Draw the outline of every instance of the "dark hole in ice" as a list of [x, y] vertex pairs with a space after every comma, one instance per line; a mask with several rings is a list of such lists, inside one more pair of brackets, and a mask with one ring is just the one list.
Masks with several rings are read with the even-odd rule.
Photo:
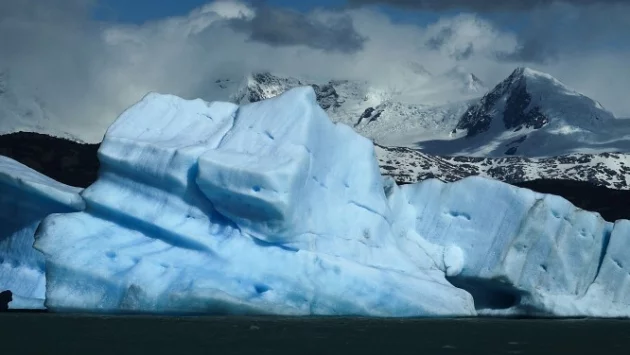
[[260, 294], [264, 293], [270, 290], [270, 287], [264, 284], [255, 284], [254, 287], [257, 293]]
[[497, 310], [508, 309], [519, 304], [522, 296], [522, 292], [508, 284], [507, 282], [497, 279], [490, 280], [470, 277], [447, 277], [447, 280], [454, 286], [464, 290], [470, 293], [474, 300], [475, 309], [490, 309]]

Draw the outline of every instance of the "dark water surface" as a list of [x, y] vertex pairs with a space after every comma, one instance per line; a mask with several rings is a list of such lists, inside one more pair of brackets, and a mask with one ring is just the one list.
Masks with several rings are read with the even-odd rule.
[[469, 319], [386, 319], [310, 317], [306, 318], [264, 317], [207, 317], [119, 316], [98, 316], [65, 314], [0, 312], [0, 354], [84, 354], [88, 355], [105, 354], [111, 355], [128, 354], [272, 354], [276, 355], [323, 354], [412, 354], [416, 355], [463, 354], [630, 354], [630, 320], [577, 319], [572, 320], [494, 319], [485, 318]]

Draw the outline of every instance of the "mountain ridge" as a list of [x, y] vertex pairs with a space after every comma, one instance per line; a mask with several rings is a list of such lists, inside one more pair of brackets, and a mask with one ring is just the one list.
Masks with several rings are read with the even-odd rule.
[[[332, 121], [346, 124], [354, 128], [357, 132], [381, 145], [411, 147], [433, 155], [476, 156], [495, 157], [513, 155], [534, 157], [566, 155], [576, 153], [590, 154], [614, 151], [630, 151], [630, 121], [617, 119], [597, 102], [569, 88], [550, 75], [525, 67], [518, 67], [505, 79], [489, 90], [476, 75], [459, 65], [435, 76], [417, 63], [411, 63], [402, 86], [395, 87], [379, 86], [364, 80], [300, 78], [280, 75], [269, 72], [254, 72], [240, 77], [219, 76], [212, 80], [203, 97], [205, 101], [229, 101], [239, 104], [255, 102], [273, 97], [297, 86], [311, 86], [315, 91], [319, 105], [326, 111]], [[11, 90], [2, 89], [9, 93], [0, 95], [0, 116], [8, 117], [0, 127], [0, 133], [30, 130], [80, 141], [78, 138], [49, 127], [54, 118], [35, 100], [21, 99]], [[24, 127], [27, 121], [32, 123], [32, 130]], [[611, 131], [622, 132], [619, 136], [610, 135]], [[26, 109], [29, 102], [36, 106], [32, 109]], [[34, 116], [28, 112], [40, 113]]]

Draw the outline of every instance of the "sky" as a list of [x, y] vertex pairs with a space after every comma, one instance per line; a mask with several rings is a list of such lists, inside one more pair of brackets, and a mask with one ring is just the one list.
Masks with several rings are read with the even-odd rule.
[[412, 64], [420, 64], [433, 73], [441, 73], [460, 65], [480, 78], [489, 86], [496, 84], [518, 66], [526, 66], [549, 73], [573, 88], [599, 101], [617, 116], [630, 118], [630, 20], [630, 2], [623, 0], [526, 1], [466, 0], [301, 0], [205, 1], [199, 0], [0, 0], [0, 70], [17, 92], [31, 94], [54, 114], [49, 118], [69, 132], [84, 136], [88, 132], [99, 140], [109, 124], [125, 109], [150, 91], [175, 94], [187, 98], [214, 99], [210, 84], [219, 77], [239, 77], [253, 71], [268, 70], [279, 74], [303, 77], [362, 79], [378, 85], [396, 86], [405, 79]]

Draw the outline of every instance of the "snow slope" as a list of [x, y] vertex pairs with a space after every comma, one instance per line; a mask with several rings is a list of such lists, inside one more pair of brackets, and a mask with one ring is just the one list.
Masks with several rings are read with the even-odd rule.
[[83, 201], [78, 194], [80, 190], [57, 182], [11, 159], [0, 155], [0, 291], [9, 290], [13, 292], [13, 300], [10, 304], [10, 308], [42, 308], [45, 295], [45, 259], [41, 253], [33, 249], [35, 231], [41, 219], [52, 213], [60, 213], [76, 211], [84, 208]]
[[489, 179], [470, 177], [449, 185], [433, 179], [399, 188], [391, 178], [381, 179], [372, 143], [344, 125], [331, 123], [318, 105], [313, 88], [297, 88], [269, 100], [241, 106], [220, 102], [186, 101], [173, 96], [151, 94], [121, 115], [108, 131], [99, 153], [102, 166], [98, 181], [81, 193], [87, 207], [84, 212], [52, 215], [43, 220], [36, 234], [35, 247], [46, 255], [47, 268], [46, 306], [54, 311], [220, 313], [329, 314], [385, 316], [422, 316], [527, 313], [553, 315], [630, 316], [630, 302], [626, 290], [629, 274], [626, 250], [630, 221], [605, 222], [598, 214], [580, 210], [561, 197], [536, 193]]

